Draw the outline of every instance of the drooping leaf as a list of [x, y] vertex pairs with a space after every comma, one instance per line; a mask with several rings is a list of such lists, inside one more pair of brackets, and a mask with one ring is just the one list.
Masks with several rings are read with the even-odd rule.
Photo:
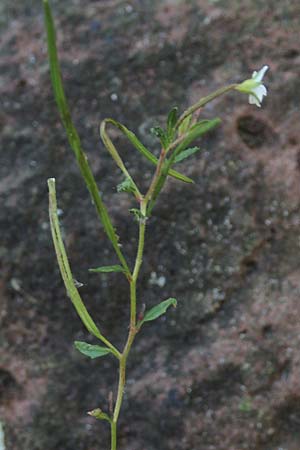
[[61, 234], [57, 210], [56, 190], [55, 185], [55, 178], [48, 179], [49, 195], [49, 213], [52, 237], [60, 270], [65, 286], [67, 293], [75, 308], [77, 313], [88, 331], [93, 335], [99, 339], [110, 348], [112, 353], [119, 359], [120, 357], [120, 353], [102, 334], [87, 310], [76, 286], [74, 280]]
[[176, 156], [174, 160], [174, 163], [176, 163], [180, 162], [185, 159], [194, 154], [200, 150], [200, 148], [196, 146], [196, 147], [189, 148], [183, 151]]
[[174, 130], [177, 120], [178, 113], [178, 109], [177, 107], [173, 107], [169, 113], [168, 115], [167, 122], [167, 132], [169, 141], [170, 143], [173, 139], [174, 135]]
[[109, 214], [104, 204], [88, 162], [87, 156], [83, 152], [80, 139], [76, 129], [72, 121], [63, 86], [61, 72], [57, 52], [55, 27], [50, 6], [47, 0], [43, 0], [47, 35], [48, 53], [49, 57], [50, 71], [53, 89], [57, 105], [63, 124], [65, 128], [70, 146], [74, 153], [83, 178], [89, 191], [96, 209], [105, 231], [114, 248], [117, 255], [122, 265], [129, 272], [128, 266], [120, 248], [117, 235], [112, 224]]
[[169, 298], [152, 308], [147, 312], [142, 320], [139, 324], [141, 326], [144, 322], [151, 321], [152, 321], [164, 314], [170, 306], [174, 306], [175, 307], [177, 306], [177, 302], [175, 298]]
[[76, 349], [81, 353], [93, 359], [104, 356], [110, 353], [112, 352], [109, 348], [96, 345], [89, 344], [85, 342], [81, 341], [75, 341], [74, 344]]
[[95, 268], [91, 268], [87, 270], [90, 272], [97, 273], [103, 273], [120, 272], [124, 272], [124, 268], [122, 266], [118, 265], [112, 265], [110, 266], [103, 266]]

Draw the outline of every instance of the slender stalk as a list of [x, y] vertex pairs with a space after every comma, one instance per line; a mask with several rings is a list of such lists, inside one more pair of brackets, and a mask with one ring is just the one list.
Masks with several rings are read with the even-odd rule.
[[116, 423], [112, 422], [111, 423], [111, 450], [116, 450], [117, 448], [117, 438], [116, 427]]
[[[136, 286], [138, 277], [142, 263], [144, 248], [146, 224], [145, 220], [141, 219], [139, 223], [139, 237], [137, 253], [134, 268], [131, 279], [129, 280], [130, 286], [130, 322], [128, 338], [123, 351], [119, 360], [119, 378], [118, 385], [117, 396], [111, 424], [111, 450], [116, 450], [117, 436], [117, 424], [122, 404], [126, 379], [126, 369], [128, 356], [137, 332], [136, 323]], [[144, 216], [146, 212], [147, 204], [145, 200], [142, 200], [140, 208], [141, 214]]]
[[237, 84], [231, 84], [229, 85], [221, 88], [212, 93], [207, 96], [200, 99], [200, 100], [190, 107], [181, 115], [176, 124], [175, 127], [177, 129], [185, 119], [196, 111], [200, 108], [204, 106], [211, 101], [220, 96], [236, 88]]
[[150, 199], [151, 201], [151, 198], [155, 190], [155, 188], [157, 184], [160, 177], [163, 166], [167, 153], [166, 149], [162, 149], [160, 155], [157, 166], [156, 165], [156, 170], [155, 172], [149, 188], [145, 196], [145, 203], [147, 204]]

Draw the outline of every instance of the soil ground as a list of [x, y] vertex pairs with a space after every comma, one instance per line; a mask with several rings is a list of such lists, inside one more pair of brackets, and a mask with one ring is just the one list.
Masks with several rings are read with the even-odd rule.
[[[137, 226], [127, 212], [132, 205], [128, 195], [115, 193], [121, 177], [99, 140], [98, 124], [105, 117], [113, 117], [124, 123], [155, 151], [156, 145], [148, 131], [153, 124], [159, 124], [173, 105], [183, 108], [226, 83], [242, 81], [266, 63], [271, 67], [265, 78], [269, 93], [261, 109], [248, 105], [246, 96], [234, 92], [210, 104], [202, 117], [222, 117], [222, 125], [201, 143], [203, 151], [191, 161], [181, 162], [181, 170], [196, 181], [192, 187], [170, 179], [149, 222], [145, 257], [139, 289], [139, 302], [150, 306], [172, 295], [178, 299], [178, 308], [143, 328], [129, 360], [128, 380], [119, 428], [119, 449], [137, 450], [299, 450], [300, 446], [300, 195], [300, 110], [300, 3], [296, 0], [137, 0], [57, 1], [52, 2], [58, 33], [58, 41], [65, 85], [75, 123], [128, 258], [134, 260]], [[58, 199], [67, 248], [76, 278], [84, 284], [80, 291], [99, 326], [120, 348], [125, 339], [128, 320], [128, 286], [119, 274], [103, 276], [88, 273], [87, 268], [117, 262], [98, 222], [59, 121], [50, 86], [40, 0], [1, 0], [0, 111], [1, 144], [0, 161], [1, 230], [0, 329], [0, 416], [5, 430], [5, 450], [106, 450], [109, 446], [109, 429], [103, 424], [86, 415], [86, 411], [98, 407], [107, 409], [109, 392], [116, 389], [116, 365], [110, 358], [92, 361], [73, 350], [73, 340], [91, 341], [77, 317], [65, 293], [55, 259], [48, 222], [46, 178], [57, 178]], [[113, 134], [115, 143], [143, 189], [153, 170], [117, 132]]]

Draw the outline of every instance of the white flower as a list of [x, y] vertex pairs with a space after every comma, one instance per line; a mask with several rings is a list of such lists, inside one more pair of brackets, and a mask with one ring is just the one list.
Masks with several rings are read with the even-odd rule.
[[267, 88], [263, 85], [262, 81], [265, 74], [269, 67], [265, 64], [258, 72], [254, 71], [251, 79], [246, 80], [242, 83], [236, 86], [235, 90], [236, 89], [241, 92], [249, 94], [249, 103], [254, 104], [259, 107], [261, 107], [261, 103], [263, 99], [263, 97], [267, 95]]

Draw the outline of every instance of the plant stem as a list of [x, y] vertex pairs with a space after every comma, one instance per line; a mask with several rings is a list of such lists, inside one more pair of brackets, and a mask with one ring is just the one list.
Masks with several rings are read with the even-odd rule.
[[[119, 360], [119, 376], [117, 396], [113, 415], [111, 423], [111, 450], [116, 450], [117, 442], [117, 424], [122, 404], [126, 379], [126, 368], [128, 356], [135, 337], [137, 332], [136, 325], [136, 286], [139, 273], [142, 263], [144, 247], [146, 223], [142, 218], [139, 223], [139, 237], [137, 253], [133, 272], [130, 281], [130, 323], [129, 332], [126, 344]], [[143, 199], [140, 206], [141, 215], [145, 216], [146, 212], [147, 202]]]
[[229, 85], [221, 88], [212, 93], [207, 96], [200, 99], [200, 100], [190, 107], [181, 115], [176, 124], [175, 127], [177, 129], [185, 119], [196, 111], [200, 108], [204, 106], [211, 101], [229, 91], [233, 90], [237, 85], [238, 84], [231, 84]]
[[117, 446], [117, 439], [116, 426], [116, 422], [115, 424], [112, 420], [111, 425], [111, 450], [116, 450]]

